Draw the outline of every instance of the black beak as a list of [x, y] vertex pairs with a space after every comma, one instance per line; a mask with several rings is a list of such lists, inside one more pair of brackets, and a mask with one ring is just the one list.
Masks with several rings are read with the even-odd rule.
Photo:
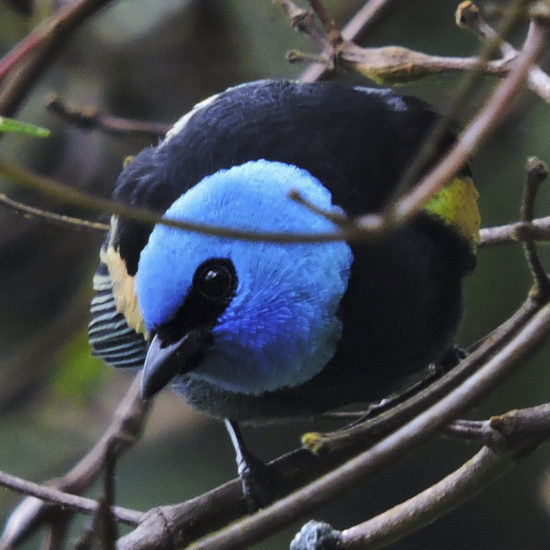
[[158, 336], [154, 336], [149, 347], [142, 372], [141, 389], [141, 396], [145, 399], [152, 397], [167, 385], [177, 375], [189, 372], [195, 365], [189, 360], [205, 349], [208, 341], [208, 334], [201, 330], [193, 330], [176, 342], [163, 347]]

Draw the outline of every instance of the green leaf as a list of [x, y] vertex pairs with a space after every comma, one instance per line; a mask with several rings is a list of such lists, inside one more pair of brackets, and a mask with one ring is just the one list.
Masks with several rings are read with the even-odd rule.
[[31, 124], [18, 121], [10, 118], [0, 117], [0, 132], [15, 133], [33, 137], [37, 137], [44, 138], [50, 136], [50, 130], [46, 128], [41, 127]]

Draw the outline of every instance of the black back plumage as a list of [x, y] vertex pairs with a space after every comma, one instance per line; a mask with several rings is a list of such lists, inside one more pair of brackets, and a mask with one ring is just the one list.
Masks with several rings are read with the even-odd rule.
[[[174, 200], [204, 177], [217, 171], [257, 159], [275, 160], [302, 167], [316, 177], [332, 192], [334, 201], [352, 216], [380, 210], [391, 195], [404, 171], [416, 154], [439, 117], [430, 107], [415, 98], [398, 96], [390, 91], [367, 88], [352, 88], [335, 83], [303, 84], [279, 80], [255, 82], [236, 87], [222, 93], [192, 114], [180, 131], [158, 147], [146, 149], [136, 156], [119, 178], [114, 194], [115, 199], [135, 205], [165, 211]], [[137, 224], [121, 220], [117, 242], [131, 274], [135, 274], [140, 251], [146, 243], [151, 228], [138, 229]], [[441, 145], [445, 148], [453, 139], [449, 133]]]
[[[306, 169], [331, 191], [334, 202], [351, 215], [380, 211], [393, 196], [402, 175], [414, 158], [439, 117], [430, 107], [413, 98], [404, 98], [386, 90], [348, 87], [333, 83], [302, 84], [285, 81], [260, 81], [230, 89], [201, 104], [176, 126], [158, 147], [146, 149], [136, 156], [119, 177], [114, 195], [117, 200], [163, 212], [183, 193], [211, 173], [257, 159], [280, 161]], [[473, 255], [469, 246], [452, 229], [422, 213], [410, 223], [389, 234], [376, 244], [352, 244], [354, 259], [348, 290], [341, 303], [341, 316], [344, 328], [339, 348], [333, 360], [322, 373], [301, 387], [249, 399], [244, 416], [267, 416], [288, 410], [321, 410], [370, 396], [364, 389], [369, 385], [378, 392], [403, 372], [403, 364], [416, 369], [444, 348], [453, 332], [461, 311], [461, 278], [473, 265]], [[136, 275], [140, 255], [152, 228], [125, 220], [118, 220], [115, 234], [110, 237], [111, 243], [124, 261], [129, 275]], [[446, 148], [454, 139], [449, 133], [440, 147]], [[136, 350], [144, 339], [135, 333]], [[414, 311], [416, 315], [395, 315], [400, 311]], [[368, 358], [368, 369], [361, 358]]]

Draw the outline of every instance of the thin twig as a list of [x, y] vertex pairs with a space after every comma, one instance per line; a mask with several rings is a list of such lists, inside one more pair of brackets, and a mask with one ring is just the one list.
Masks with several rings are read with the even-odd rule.
[[306, 233], [266, 232], [248, 231], [199, 223], [188, 222], [162, 217], [162, 213], [95, 196], [87, 192], [76, 189], [35, 173], [23, 167], [12, 165], [0, 160], [0, 174], [12, 181], [25, 187], [33, 189], [47, 196], [51, 196], [65, 203], [76, 205], [98, 213], [110, 212], [124, 218], [150, 225], [160, 224], [200, 233], [256, 242], [268, 241], [275, 242], [316, 242], [360, 239], [364, 240], [369, 238], [365, 231], [359, 232], [355, 229], [345, 230], [338, 228], [331, 232]]
[[[304, 19], [302, 24], [296, 26], [311, 37], [322, 53], [318, 56], [294, 52], [290, 59], [293, 63], [297, 61], [317, 62], [301, 74], [300, 81], [311, 82], [319, 79], [325, 71], [334, 69], [337, 61], [358, 72], [377, 83], [386, 84], [405, 82], [444, 72], [474, 72], [502, 77], [507, 75], [520, 53], [507, 42], [502, 40], [502, 33], [497, 32], [481, 19], [476, 7], [470, 2], [462, 3], [457, 12], [457, 21], [460, 26], [475, 33], [491, 50], [494, 43], [504, 53], [501, 59], [489, 60], [490, 56], [470, 57], [452, 57], [431, 55], [398, 46], [392, 46], [376, 48], [363, 48], [356, 45], [353, 40], [359, 31], [373, 20], [380, 12], [385, 11], [392, 2], [380, 0], [376, 2], [372, 0], [373, 10], [369, 9], [372, 2], [367, 3], [341, 32], [342, 42], [336, 47], [331, 46], [328, 36], [319, 34], [319, 30], [311, 18]], [[528, 72], [527, 81], [528, 87], [546, 101], [550, 103], [550, 76], [534, 63]], [[273, 0], [283, 6], [288, 14], [301, 10], [290, 0]], [[514, 18], [506, 17], [507, 27]], [[516, 4], [527, 4], [524, 0]], [[471, 13], [477, 13], [478, 17], [473, 17]]]
[[483, 488], [497, 479], [514, 465], [516, 459], [533, 450], [540, 440], [550, 437], [550, 404], [514, 411], [494, 417], [489, 421], [456, 421], [445, 430], [447, 434], [483, 441], [487, 445], [470, 460], [444, 479], [412, 498], [363, 523], [337, 533], [338, 548], [345, 550], [353, 550], [367, 547], [370, 549], [381, 548], [432, 522], [453, 510], [474, 496]]
[[501, 54], [504, 59], [512, 59], [517, 56], [518, 52], [511, 44], [504, 39], [502, 35], [493, 29], [482, 17], [479, 8], [472, 2], [468, 0], [461, 3], [456, 10], [455, 19], [458, 26], [463, 29], [471, 32], [481, 41], [485, 42], [490, 41], [498, 43]]
[[74, 217], [59, 214], [49, 211], [30, 206], [14, 200], [8, 197], [4, 194], [0, 192], [0, 205], [26, 216], [35, 218], [58, 225], [64, 225], [75, 226], [79, 228], [104, 232], [109, 230], [109, 225], [99, 222], [94, 222]]
[[[473, 33], [482, 41], [498, 40], [500, 49], [502, 54], [502, 63], [507, 64], [516, 57], [520, 53], [511, 44], [502, 38], [482, 17], [480, 11], [473, 2], [467, 1], [462, 3], [457, 11], [457, 23], [460, 27]], [[528, 73], [527, 83], [530, 89], [536, 93], [547, 102], [550, 102], [550, 77], [537, 65], [533, 65]]]
[[170, 128], [168, 124], [148, 122], [121, 118], [107, 115], [94, 108], [77, 109], [66, 104], [55, 94], [48, 97], [46, 101], [47, 108], [55, 114], [64, 120], [79, 127], [90, 130], [99, 130], [111, 134], [119, 135], [134, 134], [142, 134], [149, 137], [160, 137], [165, 135]]
[[[76, 503], [80, 497], [75, 497], [74, 493], [81, 493], [100, 473], [113, 442], [117, 442], [116, 450], [119, 454], [129, 447], [139, 436], [146, 418], [148, 409], [148, 403], [141, 399], [139, 392], [140, 384], [140, 375], [135, 378], [114, 414], [111, 422], [105, 432], [92, 448], [65, 476], [54, 481], [49, 490], [51, 495], [66, 495], [70, 500], [73, 496]], [[32, 499], [25, 499], [12, 513], [0, 542], [0, 547], [12, 545], [26, 536], [40, 524], [42, 518], [46, 515], [46, 504]], [[85, 498], [86, 509], [88, 513], [94, 513], [98, 503]], [[135, 523], [139, 522], [143, 517], [142, 512], [132, 512]], [[63, 505], [64, 501], [51, 498], [45, 500]], [[28, 492], [27, 494], [41, 497], [34, 492]], [[116, 519], [122, 520], [115, 512]]]
[[[550, 241], [550, 215], [527, 222], [520, 221], [504, 225], [485, 228], [480, 229], [480, 239], [478, 245], [480, 247], [519, 242], [527, 238], [539, 241]], [[0, 193], [0, 205], [29, 216], [40, 218], [55, 224], [75, 226], [90, 230], [105, 231], [109, 230], [109, 225], [101, 223], [63, 215], [36, 208], [14, 200]], [[347, 235], [342, 235], [339, 239], [361, 240], [364, 236], [355, 230], [348, 228], [355, 226], [356, 222], [349, 218], [344, 219], [325, 212], [316, 212], [324, 216], [329, 214], [331, 220], [338, 224], [348, 225]], [[336, 239], [335, 235], [309, 234], [294, 234], [286, 241], [297, 242], [311, 242]], [[260, 233], [262, 240], [271, 241], [277, 241], [280, 235], [271, 236]], [[301, 197], [293, 194], [289, 197], [302, 203], [309, 208], [312, 206], [303, 201]], [[130, 209], [123, 217], [134, 220], [141, 220], [141, 217], [136, 218], [129, 212], [134, 210]], [[80, 206], [88, 206], [88, 200], [83, 198], [82, 201], [70, 201]], [[225, 228], [211, 227], [213, 234], [218, 229], [224, 235]], [[27, 172], [30, 181], [35, 175]], [[64, 196], [65, 186], [59, 192]], [[103, 208], [98, 208], [97, 212], [103, 212]], [[247, 237], [246, 232], [243, 238]]]
[[331, 48], [335, 49], [343, 42], [343, 38], [339, 30], [334, 21], [330, 16], [324, 6], [321, 0], [308, 0], [312, 8], [319, 19], [326, 35], [328, 43]]
[[[548, 174], [547, 168], [542, 161], [535, 157], [530, 157], [527, 162], [526, 173], [527, 171], [521, 210], [521, 220], [524, 222], [532, 222], [534, 213], [534, 207], [536, 195], [541, 183], [545, 180]], [[544, 299], [550, 292], [550, 280], [541, 262], [534, 239], [527, 236], [523, 241], [523, 245], [527, 261], [534, 279], [534, 287], [532, 292], [536, 299]]]
[[490, 425], [488, 420], [483, 420], [481, 421], [457, 419], [446, 427], [444, 433], [446, 435], [470, 441], [480, 441], [484, 443], [491, 437], [493, 432], [490, 429]]
[[480, 368], [526, 324], [539, 309], [538, 302], [529, 298], [510, 318], [484, 338], [461, 362], [444, 375], [434, 381], [425, 389], [418, 392], [404, 402], [394, 406], [391, 410], [374, 418], [333, 432], [325, 433], [313, 432], [304, 434], [302, 441], [303, 445], [315, 454], [319, 455], [337, 450], [344, 449], [359, 442], [372, 443], [378, 440], [380, 436], [389, 433], [420, 414], [432, 405], [455, 389], [469, 377], [478, 372]]
[[54, 59], [54, 54], [60, 47], [85, 20], [111, 1], [109, 0], [78, 0], [66, 3], [54, 15], [40, 23], [30, 34], [0, 61], [0, 80], [7, 80], [11, 78], [0, 94], [0, 113], [5, 116], [12, 115], [31, 88]]
[[319, 208], [308, 200], [297, 190], [291, 190], [288, 195], [290, 199], [306, 207], [307, 209], [316, 214], [340, 226], [344, 226], [350, 221], [344, 212], [339, 209], [335, 208], [331, 210], [326, 210]]
[[108, 446], [105, 458], [105, 468], [103, 488], [103, 493], [94, 521], [96, 528], [94, 531], [99, 532], [99, 539], [101, 543], [101, 550], [115, 550], [118, 536], [118, 527], [116, 521], [116, 517], [113, 511], [115, 499], [115, 470], [119, 451], [116, 449], [120, 442], [113, 438]]
[[550, 436], [550, 404], [546, 403], [532, 407], [509, 411], [503, 414], [493, 416], [488, 420], [479, 421], [471, 420], [457, 420], [447, 427], [445, 433], [451, 436], [474, 441], [479, 441], [498, 452], [513, 451], [519, 444], [523, 445], [526, 440], [532, 440], [536, 443]]
[[[483, 46], [477, 57], [467, 59], [453, 58], [441, 61], [446, 64], [456, 62], [457, 66], [470, 64], [470, 68], [460, 83], [444, 115], [437, 121], [422, 145], [418, 153], [402, 175], [392, 197], [392, 201], [388, 201], [387, 211], [392, 208], [399, 196], [411, 189], [421, 176], [425, 174], [426, 170], [435, 164], [438, 156], [442, 153], [444, 141], [448, 136], [450, 131], [454, 134], [453, 127], [456, 120], [459, 120], [461, 115], [483, 76], [499, 65], [503, 64], [502, 60], [493, 61], [492, 58], [498, 50], [501, 41], [500, 37], [508, 35], [518, 20], [525, 12], [525, 0], [515, 0], [508, 5], [507, 15], [500, 27], [498, 33], [494, 30], [490, 38], [484, 41]], [[406, 65], [408, 61], [414, 65], [418, 62], [410, 59], [406, 53], [402, 62]], [[461, 19], [461, 3], [455, 15], [457, 19]], [[435, 64], [440, 62], [434, 59]], [[426, 60], [427, 64], [433, 61]]]
[[[363, 32], [381, 17], [391, 6], [395, 0], [368, 0], [362, 8], [356, 12], [356, 13], [342, 29], [341, 34], [344, 40], [353, 41], [359, 34]], [[311, 66], [304, 71], [298, 79], [302, 82], [313, 82], [319, 80], [330, 67], [317, 63]]]
[[529, 70], [535, 61], [548, 38], [550, 26], [543, 20], [533, 20], [530, 25], [531, 31], [526, 39], [522, 53], [517, 59], [508, 75], [497, 87], [485, 105], [468, 125], [458, 138], [456, 142], [444, 157], [418, 184], [415, 188], [397, 202], [396, 206], [392, 209], [391, 216], [396, 220], [401, 222], [409, 218], [419, 211], [422, 207], [467, 161], [470, 155], [487, 135], [495, 129], [501, 119], [504, 106], [508, 105], [518, 90], [524, 82]]
[[526, 238], [529, 238], [540, 241], [550, 241], [550, 215], [542, 218], [536, 219], [531, 222], [516, 222], [500, 226], [496, 226], [488, 228], [484, 228], [480, 230], [480, 240], [478, 244], [479, 247], [490, 246], [522, 241]]
[[[72, 510], [88, 515], [93, 515], [96, 511], [98, 506], [98, 502], [94, 500], [69, 493], [50, 487], [35, 483], [4, 472], [0, 472], [0, 485], [20, 493], [32, 496], [47, 502], [65, 507]], [[120, 522], [133, 526], [138, 525], [144, 516], [143, 512], [120, 507], [114, 507], [113, 512]], [[5, 544], [5, 539], [11, 538], [11, 529], [8, 523], [1, 542]], [[15, 526], [15, 523], [10, 524]]]

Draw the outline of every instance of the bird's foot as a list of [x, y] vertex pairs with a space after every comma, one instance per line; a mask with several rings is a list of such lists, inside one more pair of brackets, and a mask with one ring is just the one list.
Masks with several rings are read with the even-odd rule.
[[248, 513], [253, 513], [259, 509], [264, 508], [270, 504], [277, 498], [278, 494], [275, 481], [272, 473], [266, 464], [250, 452], [246, 452], [238, 463], [238, 472], [241, 480], [243, 495], [245, 499]]
[[456, 366], [456, 365], [470, 354], [467, 350], [456, 345], [452, 345], [439, 359], [436, 363], [432, 364], [431, 367], [440, 375], [446, 373]]
[[254, 454], [250, 452], [246, 446], [238, 425], [236, 422], [226, 419], [225, 424], [236, 454], [236, 460], [238, 473], [241, 479], [243, 494], [248, 512], [252, 513], [267, 506], [275, 500], [279, 495], [276, 482], [273, 474], [263, 461], [257, 458]]

